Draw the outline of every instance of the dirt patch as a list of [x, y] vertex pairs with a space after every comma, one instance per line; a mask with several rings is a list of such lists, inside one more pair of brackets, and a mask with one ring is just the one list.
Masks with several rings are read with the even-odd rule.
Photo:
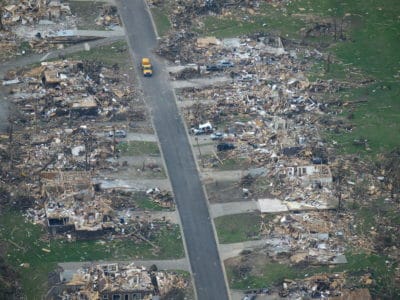
[[235, 181], [222, 181], [216, 180], [212, 183], [206, 184], [206, 189], [208, 197], [210, 203], [222, 203], [242, 201], [248, 201], [248, 199], [243, 197], [243, 190], [239, 183]]
[[265, 265], [267, 262], [271, 262], [271, 260], [266, 253], [261, 252], [251, 251], [244, 250], [240, 256], [227, 259], [224, 263], [227, 268], [236, 268], [244, 274], [242, 275], [247, 275], [258, 276], [262, 275], [262, 271], [263, 271], [261, 267]]

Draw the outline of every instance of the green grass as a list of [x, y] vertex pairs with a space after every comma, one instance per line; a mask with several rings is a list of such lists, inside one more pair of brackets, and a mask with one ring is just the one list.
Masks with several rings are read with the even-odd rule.
[[368, 207], [359, 207], [356, 211], [357, 218], [355, 219], [357, 220], [356, 225], [356, 232], [359, 234], [366, 235], [370, 234], [371, 230], [372, 227], [376, 226], [376, 222], [375, 218], [376, 212], [370, 208]]
[[226, 171], [242, 169], [248, 167], [249, 163], [247, 159], [243, 158], [230, 158], [226, 159], [222, 159], [223, 163], [222, 165], [220, 164], [218, 165], [218, 169], [222, 171]]
[[218, 237], [220, 243], [234, 243], [257, 239], [260, 239], [259, 233], [261, 221], [261, 215], [258, 213], [247, 213], [243, 214], [239, 214], [219, 217], [214, 220], [217, 233]]
[[117, 145], [117, 149], [120, 151], [121, 155], [127, 156], [142, 155], [160, 155], [160, 152], [158, 146], [156, 142], [140, 141], [130, 141], [128, 142], [121, 142]]
[[163, 9], [159, 8], [151, 8], [151, 11], [153, 19], [157, 29], [158, 35], [161, 37], [165, 35], [171, 28], [171, 24], [169, 20], [168, 16]]
[[[299, 8], [306, 8], [303, 13], [314, 14], [330, 18], [336, 17], [340, 19], [346, 14], [351, 14], [351, 26], [345, 33], [346, 41], [334, 43], [329, 50], [338, 58], [338, 63], [332, 65], [328, 73], [321, 64], [315, 66], [311, 73], [311, 79], [322, 78], [327, 79], [331, 78], [340, 80], [359, 81], [362, 77], [375, 79], [375, 83], [369, 86], [340, 92], [337, 97], [346, 101], [359, 100], [365, 100], [369, 102], [362, 104], [357, 104], [344, 109], [343, 117], [352, 113], [355, 117], [350, 121], [355, 127], [350, 133], [328, 134], [329, 138], [338, 142], [339, 148], [343, 153], [356, 153], [372, 156], [383, 151], [387, 151], [400, 145], [400, 88], [398, 82], [400, 74], [400, 54], [398, 50], [400, 46], [400, 2], [393, 0], [366, 1], [360, 2], [347, 0], [327, 1], [308, 0], [292, 2], [287, 9], [289, 14], [299, 12]], [[353, 141], [359, 139], [368, 139], [368, 148], [355, 145]], [[355, 69], [357, 74], [349, 72]]]
[[241, 278], [237, 271], [235, 266], [227, 266], [227, 273], [228, 279], [230, 283], [231, 288], [236, 289], [262, 288], [267, 286], [271, 286], [275, 284], [278, 284], [284, 280], [285, 278], [289, 279], [302, 278], [300, 277], [310, 270], [302, 270], [305, 272], [301, 272], [292, 267], [287, 264], [273, 263], [267, 263], [262, 268], [269, 271], [262, 272], [262, 275], [258, 276], [254, 276], [250, 275], [245, 278]]
[[[400, 227], [400, 216], [397, 210], [393, 208], [393, 203], [387, 202], [383, 199], [379, 199], [377, 200], [373, 200], [366, 203], [360, 204], [356, 202], [348, 205], [348, 208], [353, 211], [355, 221], [353, 225], [354, 230], [357, 235], [363, 236], [374, 239], [376, 249], [390, 247], [399, 245], [398, 234], [398, 230]], [[372, 236], [370, 232], [376, 232], [376, 236]]]
[[[49, 242], [42, 240], [48, 234], [41, 226], [32, 224], [25, 221], [24, 217], [16, 213], [3, 213], [0, 218], [0, 238], [5, 246], [6, 256], [6, 260], [19, 271], [23, 289], [26, 294], [28, 299], [40, 299], [40, 296], [46, 291], [46, 287], [48, 273], [54, 269], [57, 262], [107, 260], [150, 259], [154, 258], [161, 259], [183, 257], [184, 253], [179, 227], [175, 226], [170, 230], [165, 229], [161, 231], [159, 235], [151, 241], [160, 246], [160, 251], [157, 253], [153, 253], [150, 245], [146, 243], [137, 244], [133, 241], [128, 240], [86, 241], [79, 241], [69, 242], [62, 240], [52, 240]], [[20, 266], [24, 263], [30, 263], [28, 269]], [[47, 252], [41, 249], [47, 249], [51, 252]]]
[[[354, 106], [350, 105], [343, 109], [342, 117], [346, 117], [352, 112], [353, 118], [348, 120], [354, 127], [351, 132], [328, 133], [329, 138], [338, 142], [338, 146], [341, 151], [345, 153], [358, 153], [364, 155], [374, 155], [394, 148], [400, 146], [400, 86], [397, 84], [380, 82], [381, 83], [341, 93], [344, 100], [350, 102], [360, 100], [366, 100], [366, 103], [359, 103]], [[368, 148], [358, 145], [353, 141], [362, 139], [368, 141]]]
[[108, 45], [92, 48], [88, 51], [82, 51], [71, 54], [66, 55], [68, 59], [84, 60], [99, 61], [109, 66], [117, 65], [120, 67], [125, 67], [130, 59], [130, 55], [128, 49], [128, 47], [125, 41], [119, 41]]
[[[347, 272], [346, 278], [348, 283], [352, 282], [352, 277], [366, 273], [371, 273], [373, 279], [376, 280], [376, 285], [368, 287], [374, 296], [380, 295], [393, 296], [399, 292], [394, 283], [393, 276], [396, 265], [387, 265], [385, 261], [390, 261], [387, 257], [373, 254], [357, 253], [349, 253], [345, 253], [348, 261], [347, 264], [332, 266], [293, 266], [286, 264], [281, 264], [273, 262], [269, 262], [260, 267], [258, 276], [249, 275], [242, 278], [237, 270], [238, 266], [228, 265], [226, 269], [231, 288], [238, 289], [261, 288], [279, 284], [285, 279], [302, 279], [308, 276], [324, 273]], [[357, 280], [352, 283], [358, 286], [362, 286]]]
[[300, 12], [299, 8], [305, 8], [304, 13], [318, 15], [332, 19], [336, 17], [340, 19], [346, 14], [350, 14], [351, 28], [345, 34], [349, 41], [337, 43], [334, 47], [334, 50], [342, 61], [360, 67], [368, 74], [383, 80], [394, 80], [393, 75], [399, 74], [400, 64], [399, 54], [398, 50], [400, 46], [400, 18], [398, 17], [400, 13], [400, 2], [396, 0], [367, 0], [363, 2], [347, 0], [309, 0], [305, 1], [292, 1], [288, 7], [288, 13], [291, 14]]
[[142, 198], [138, 198], [135, 202], [139, 208], [146, 210], [157, 211], [161, 211], [165, 209], [157, 203], [151, 200], [150, 198], [146, 197], [140, 197]]
[[[247, 34], [258, 31], [262, 28], [262, 22], [261, 24], [255, 20], [249, 21], [241, 21], [234, 19], [222, 19], [214, 16], [210, 16], [205, 18], [204, 23], [205, 27], [202, 31], [197, 30], [201, 35], [206, 36], [215, 36], [219, 38], [223, 38], [234, 37]], [[263, 30], [266, 31], [266, 28]]]
[[200, 29], [193, 29], [204, 36], [215, 36], [219, 38], [234, 37], [251, 34], [257, 32], [275, 32], [283, 36], [293, 38], [299, 38], [299, 29], [304, 26], [304, 22], [299, 19], [289, 17], [286, 13], [279, 8], [275, 8], [271, 5], [264, 3], [260, 4], [260, 13], [252, 15], [239, 10], [234, 12], [232, 16], [223, 17], [209, 16], [203, 18], [204, 27]]

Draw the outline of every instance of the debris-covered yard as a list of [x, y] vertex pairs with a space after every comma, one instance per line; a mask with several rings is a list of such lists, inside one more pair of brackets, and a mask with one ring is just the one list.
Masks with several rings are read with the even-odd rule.
[[[333, 3], [329, 1], [166, 1], [148, 0], [160, 38], [157, 53], [168, 61], [168, 72], [177, 96], [177, 104], [185, 121], [211, 207], [230, 203], [250, 206], [246, 213], [227, 213], [214, 219], [221, 247], [254, 242], [256, 246], [247, 248], [224, 261], [230, 288], [243, 291], [248, 295], [294, 298], [371, 299], [397, 299], [400, 294], [399, 219], [400, 165], [398, 80], [399, 76], [398, 33], [400, 6], [395, 0], [368, 3], [343, 0]], [[173, 198], [149, 115], [135, 75], [127, 43], [120, 41], [70, 54], [69, 46], [123, 34], [116, 4], [106, 2], [3, 0], [0, 4], [0, 62], [27, 61], [26, 66], [1, 70], [0, 199], [1, 218], [0, 223], [0, 288], [5, 296], [36, 298], [49, 289], [47, 283], [58, 286], [60, 278], [68, 288], [51, 290], [66, 299], [78, 294], [106, 299], [116, 292], [134, 293], [126, 285], [128, 280], [142, 286], [136, 291], [142, 298], [157, 294], [173, 297], [184, 297], [181, 292], [189, 283], [178, 274], [168, 274], [131, 265], [108, 264], [87, 266], [76, 273], [55, 271], [57, 263], [70, 261], [180, 258], [184, 253]], [[56, 59], [48, 59], [47, 54], [53, 50], [60, 54]], [[37, 53], [40, 57], [29, 61]]]
[[[263, 294], [262, 287], [283, 297], [314, 297], [335, 296], [369, 298], [371, 293], [373, 297], [396, 297], [399, 278], [398, 241], [395, 232], [399, 229], [398, 216], [399, 174], [389, 164], [399, 164], [398, 139], [393, 136], [398, 130], [399, 123], [395, 116], [399, 110], [395, 95], [399, 90], [392, 85], [398, 76], [398, 55], [389, 54], [396, 48], [385, 49], [386, 56], [378, 55], [382, 60], [372, 58], [376, 41], [364, 39], [367, 34], [380, 34], [387, 44], [394, 42], [395, 37], [372, 24], [394, 29], [396, 21], [385, 23], [384, 19], [400, 8], [394, 2], [385, 7], [356, 4], [340, 1], [349, 6], [333, 5], [326, 2], [282, 1], [229, 3], [221, 1], [181, 3], [149, 1], [154, 8], [163, 9], [171, 22], [171, 29], [161, 40], [159, 54], [171, 61], [170, 75], [177, 90], [178, 103], [186, 120], [195, 154], [202, 172], [210, 203], [216, 205], [249, 203], [249, 210], [256, 205], [259, 212], [251, 214], [228, 215], [215, 219], [220, 242], [228, 244], [259, 240], [265, 243], [225, 262], [232, 288], [256, 288], [257, 294]], [[379, 16], [372, 21], [359, 13]], [[348, 289], [359, 288], [353, 296]], [[219, 175], [208, 176], [212, 171]]]
[[172, 296], [178, 291], [182, 291], [190, 285], [184, 275], [176, 272], [168, 271], [159, 271], [156, 265], [152, 265], [149, 269], [141, 266], [137, 266], [132, 263], [128, 264], [112, 263], [105, 263], [101, 264], [96, 264], [86, 265], [74, 272], [70, 270], [63, 270], [59, 275], [60, 283], [64, 283], [62, 287], [54, 288], [47, 296], [48, 298], [61, 295], [61, 299], [70, 299], [76, 297], [85, 297], [89, 299], [102, 299], [122, 294], [127, 298], [146, 299], [150, 300], [157, 296], [165, 297]]
[[[160, 259], [177, 258], [184, 256], [181, 236], [175, 212], [174, 200], [166, 175], [150, 119], [134, 74], [127, 44], [122, 41], [105, 42], [99, 47], [76, 53], [62, 52], [56, 59], [48, 60], [43, 55], [40, 60], [31, 54], [44, 53], [52, 49], [66, 49], [73, 44], [108, 37], [107, 32], [119, 30], [120, 22], [115, 6], [99, 3], [93, 6], [87, 2], [52, 3], [34, 2], [26, 3], [22, 1], [1, 7], [1, 52], [3, 61], [23, 58], [27, 65], [3, 70], [1, 87], [2, 106], [8, 106], [9, 115], [1, 118], [3, 131], [0, 137], [1, 175], [1, 216], [2, 261], [4, 268], [0, 278], [5, 278], [4, 295], [24, 294], [29, 298], [35, 299], [42, 296], [48, 288], [47, 275], [58, 262], [98, 260]], [[159, 211], [153, 217], [148, 211]], [[7, 41], [14, 43], [12, 49]], [[25, 44], [26, 49], [17, 50]]]

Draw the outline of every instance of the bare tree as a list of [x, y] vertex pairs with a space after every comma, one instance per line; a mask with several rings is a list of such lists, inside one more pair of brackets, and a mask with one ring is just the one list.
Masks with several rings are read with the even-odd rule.
[[343, 160], [339, 160], [336, 165], [332, 170], [333, 172], [333, 176], [335, 191], [335, 195], [337, 196], [338, 202], [338, 204], [337, 209], [339, 213], [342, 210], [343, 206], [343, 191], [344, 193], [343, 185], [344, 187], [346, 177], [349, 175], [349, 170], [348, 166], [346, 166], [344, 161]]
[[4, 5], [3, 1], [0, 1], [0, 31], [4, 30], [3, 17], [3, 5]]
[[384, 173], [385, 177], [385, 181], [387, 185], [390, 190], [391, 198], [394, 199], [399, 200], [400, 186], [400, 147], [393, 150], [386, 155], [382, 166]]
[[331, 0], [331, 11], [332, 19], [334, 27], [334, 39], [336, 42], [338, 38], [343, 39], [343, 27], [345, 16], [344, 8], [342, 4], [342, 1], [338, 0]]

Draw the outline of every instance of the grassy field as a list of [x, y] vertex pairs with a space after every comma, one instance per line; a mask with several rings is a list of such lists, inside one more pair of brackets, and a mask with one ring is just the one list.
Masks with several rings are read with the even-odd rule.
[[248, 165], [248, 161], [246, 159], [242, 159], [238, 158], [238, 159], [231, 158], [227, 159], [224, 159], [222, 165], [220, 164], [218, 169], [222, 171], [236, 170], [239, 169], [244, 168]]
[[102, 46], [94, 48], [88, 51], [82, 51], [71, 54], [66, 55], [68, 59], [86, 60], [103, 62], [102, 63], [109, 66], [117, 65], [120, 67], [125, 67], [129, 64], [130, 56], [127, 45], [125, 41], [119, 41], [108, 45]]
[[153, 201], [149, 198], [146, 196], [141, 196], [143, 197], [138, 197], [135, 201], [135, 202], [138, 206], [141, 209], [153, 211], [161, 211], [166, 209], [164, 208], [157, 203]]
[[258, 239], [260, 238], [259, 233], [261, 221], [261, 215], [258, 213], [244, 213], [246, 214], [241, 214], [225, 216], [219, 217], [214, 220], [217, 233], [218, 237], [220, 243], [234, 243]]
[[131, 141], [127, 142], [121, 142], [117, 145], [117, 149], [120, 151], [121, 155], [127, 156], [144, 155], [160, 155], [160, 151], [156, 142], [140, 141]]
[[5, 247], [7, 261], [19, 271], [23, 288], [27, 295], [28, 299], [41, 299], [40, 297], [46, 290], [48, 273], [54, 270], [57, 262], [108, 260], [150, 259], [154, 258], [161, 259], [183, 257], [184, 253], [179, 227], [175, 226], [170, 230], [162, 230], [158, 236], [151, 241], [156, 244], [161, 248], [156, 254], [148, 243], [142, 243], [138, 244], [129, 240], [118, 240], [76, 241], [70, 242], [63, 240], [46, 240], [47, 233], [41, 226], [32, 224], [26, 221], [20, 214], [12, 213], [3, 213], [0, 217], [0, 239]]
[[206, 16], [201, 20], [204, 25], [202, 28], [193, 28], [193, 30], [204, 36], [215, 36], [219, 38], [224, 38], [235, 37], [260, 32], [276, 33], [288, 38], [299, 38], [299, 29], [305, 24], [301, 19], [293, 18], [286, 13], [286, 10], [279, 7], [275, 7], [269, 4], [261, 3], [259, 11], [253, 12], [238, 10], [229, 15], [223, 17], [219, 16]]
[[154, 22], [156, 26], [158, 35], [161, 37], [165, 35], [171, 28], [171, 24], [166, 13], [164, 9], [160, 8], [151, 8], [151, 12]]
[[[355, 106], [351, 105], [344, 109], [342, 117], [346, 117], [351, 113], [353, 117], [350, 121], [355, 128], [350, 132], [335, 134], [329, 134], [330, 139], [336, 140], [341, 151], [348, 153], [358, 153], [372, 155], [389, 150], [400, 145], [400, 85], [398, 84], [400, 76], [400, 26], [400, 2], [393, 0], [365, 1], [361, 2], [345, 0], [339, 1], [292, 1], [288, 9], [291, 14], [301, 9], [308, 14], [316, 14], [321, 16], [340, 19], [347, 14], [351, 20], [351, 27], [345, 33], [346, 40], [333, 43], [329, 50], [336, 56], [338, 60], [329, 73], [321, 74], [326, 78], [351, 80], [361, 76], [375, 80], [373, 84], [343, 91], [337, 96], [348, 102], [363, 100], [368, 101]], [[353, 141], [362, 139], [367, 140], [368, 147], [357, 146]], [[354, 67], [358, 72], [349, 72]]]
[[[336, 133], [328, 132], [326, 134], [330, 140], [336, 140], [339, 150], [345, 153], [358, 153], [362, 155], [369, 155], [373, 156], [380, 153], [385, 152], [396, 147], [400, 146], [400, 86], [393, 83], [380, 82], [365, 87], [344, 91], [341, 94], [343, 100], [351, 105], [344, 108], [343, 112], [338, 116], [346, 120], [354, 127], [351, 131], [344, 131]], [[359, 103], [351, 106], [352, 101], [366, 101], [363, 103]], [[361, 140], [367, 141], [366, 146], [356, 142]]]
[[[370, 273], [377, 284], [369, 288], [373, 295], [385, 295], [387, 299], [397, 299], [399, 290], [393, 281], [393, 275], [396, 264], [389, 265], [385, 262], [390, 261], [387, 257], [371, 254], [363, 254], [365, 253], [354, 254], [349, 252], [345, 254], [349, 262], [343, 265], [329, 266], [296, 266], [285, 264], [281, 264], [273, 262], [268, 262], [262, 266], [258, 266], [258, 276], [247, 275], [243, 278], [238, 271], [238, 266], [228, 265], [226, 267], [228, 279], [230, 283], [231, 288], [236, 289], [254, 289], [266, 287], [276, 284], [280, 284], [285, 279], [301, 279], [318, 274], [327, 273], [346, 272], [347, 282], [352, 282], [352, 275], [358, 275], [366, 273]], [[354, 283], [361, 287], [361, 283]]]

